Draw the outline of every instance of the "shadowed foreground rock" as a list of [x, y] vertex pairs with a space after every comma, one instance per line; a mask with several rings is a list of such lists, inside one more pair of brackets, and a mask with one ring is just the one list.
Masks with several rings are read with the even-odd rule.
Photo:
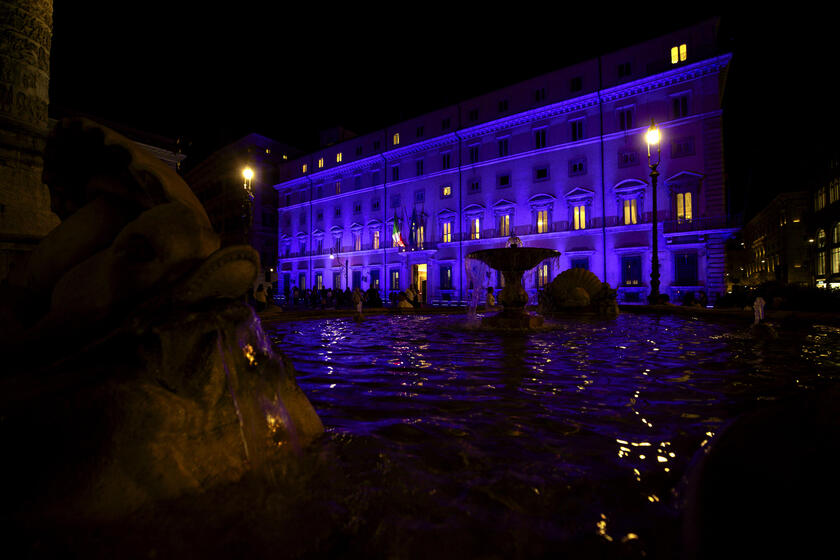
[[120, 136], [85, 119], [62, 122], [48, 145], [45, 170], [54, 208], [63, 221], [38, 247], [26, 268], [2, 288], [2, 344], [7, 366], [0, 381], [0, 435], [11, 461], [5, 461], [2, 483], [6, 516], [20, 518], [105, 519], [118, 517], [152, 501], [236, 480], [251, 470], [272, 476], [271, 468], [323, 432], [321, 421], [295, 381], [292, 367], [274, 354], [251, 308], [239, 301], [256, 276], [259, 256], [247, 246], [222, 248], [198, 200], [174, 172]]

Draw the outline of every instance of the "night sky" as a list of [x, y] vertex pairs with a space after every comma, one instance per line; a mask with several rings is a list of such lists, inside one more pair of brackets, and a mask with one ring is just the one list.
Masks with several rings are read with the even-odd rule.
[[[514, 11], [510, 6], [466, 10], [419, 5], [409, 13], [356, 12], [343, 14], [326, 7], [309, 11], [249, 6], [262, 3], [243, 2], [224, 10], [192, 9], [149, 2], [80, 7], [74, 2], [55, 2], [50, 91], [51, 115], [79, 111], [167, 137], [187, 137], [192, 143], [188, 159], [197, 162], [208, 153], [248, 133], [257, 132], [308, 151], [318, 148], [318, 131], [338, 124], [360, 134], [712, 17], [648, 15], [599, 20], [590, 15]], [[776, 192], [799, 189], [815, 147], [836, 134], [838, 120], [837, 97], [832, 83], [838, 49], [830, 45], [832, 17], [817, 14], [744, 16], [723, 14], [723, 39], [734, 54], [725, 102], [725, 146], [733, 210], [752, 214]]]

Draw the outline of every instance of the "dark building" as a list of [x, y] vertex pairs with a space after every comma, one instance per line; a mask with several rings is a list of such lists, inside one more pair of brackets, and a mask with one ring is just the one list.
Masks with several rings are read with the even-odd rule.
[[807, 221], [809, 201], [809, 193], [805, 191], [781, 193], [745, 225], [742, 236], [743, 248], [746, 253], [744, 263], [738, 263], [744, 270], [742, 276], [745, 284], [754, 285], [769, 281], [776, 281], [793, 284], [808, 285], [810, 281], [810, 276], [808, 264]]
[[[272, 186], [285, 178], [283, 162], [300, 155], [298, 150], [258, 134], [250, 134], [218, 150], [186, 172], [185, 179], [204, 206], [214, 228], [221, 236], [223, 245], [250, 244], [260, 253], [261, 270], [256, 283], [276, 283], [276, 263], [278, 232], [277, 212], [278, 204], [278, 193]], [[249, 208], [246, 189], [248, 183], [254, 196]], [[250, 180], [245, 179], [242, 172], [248, 168], [254, 173]]]

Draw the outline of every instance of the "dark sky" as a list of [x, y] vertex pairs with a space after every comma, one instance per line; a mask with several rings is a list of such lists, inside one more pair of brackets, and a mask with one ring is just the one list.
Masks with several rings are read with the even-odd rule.
[[[339, 124], [360, 134], [627, 45], [700, 21], [710, 16], [622, 16], [606, 20], [590, 15], [495, 8], [476, 3], [463, 10], [423, 4], [403, 13], [337, 12], [326, 3], [313, 10], [266, 8], [259, 2], [228, 3], [224, 10], [186, 8], [151, 1], [130, 3], [55, 2], [50, 95], [53, 114], [65, 110], [84, 112], [164, 136], [186, 136], [192, 140], [194, 159], [249, 132], [257, 132], [308, 151], [317, 148], [318, 131]], [[727, 162], [731, 179], [762, 200], [791, 181], [771, 173], [772, 186], [761, 176], [761, 159], [779, 164], [782, 153], [791, 157], [782, 175], [795, 179], [796, 152], [810, 153], [811, 147], [797, 145], [797, 134], [808, 144], [836, 121], [835, 95], [830, 85], [837, 49], [829, 46], [830, 16], [723, 15], [723, 31], [735, 54], [727, 98]]]

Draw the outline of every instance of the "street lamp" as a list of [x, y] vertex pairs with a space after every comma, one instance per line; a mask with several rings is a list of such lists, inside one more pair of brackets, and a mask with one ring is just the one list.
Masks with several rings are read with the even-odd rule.
[[[657, 168], [661, 160], [661, 152], [660, 145], [661, 137], [660, 132], [652, 118], [651, 123], [646, 134], [645, 138], [647, 145], [652, 191], [652, 249], [650, 283], [650, 293], [648, 297], [648, 304], [659, 304], [660, 296], [659, 290], [660, 282], [658, 250], [658, 227], [657, 190], [656, 192], [658, 172]], [[655, 162], [652, 156], [651, 151], [651, 146], [655, 147], [656, 153]]]
[[242, 169], [242, 176], [244, 180], [243, 187], [245, 195], [243, 201], [243, 209], [244, 231], [245, 243], [249, 245], [250, 239], [250, 230], [252, 226], [253, 218], [252, 206], [253, 206], [254, 195], [252, 187], [252, 180], [254, 177], [254, 171], [249, 167], [247, 166]]
[[[349, 289], [349, 259], [344, 259], [344, 263], [343, 265], [345, 269], [345, 284]], [[333, 260], [338, 259], [338, 266], [342, 266], [341, 259], [334, 253], [334, 249], [330, 249], [330, 259]]]

